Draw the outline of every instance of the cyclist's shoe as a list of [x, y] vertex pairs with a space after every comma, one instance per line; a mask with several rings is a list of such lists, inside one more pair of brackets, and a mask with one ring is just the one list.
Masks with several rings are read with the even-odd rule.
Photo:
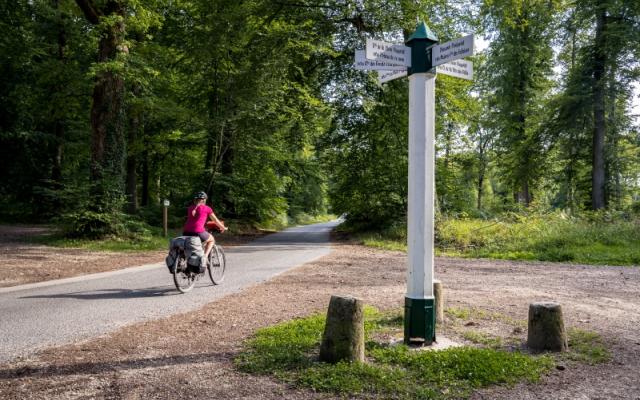
[[203, 273], [206, 271], [207, 265], [207, 260], [204, 256], [201, 261], [200, 267], [199, 268], [198, 273]]

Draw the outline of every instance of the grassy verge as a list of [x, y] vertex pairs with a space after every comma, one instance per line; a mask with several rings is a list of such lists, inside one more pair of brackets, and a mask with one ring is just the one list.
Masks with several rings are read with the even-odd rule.
[[[522, 346], [524, 342], [523, 334], [526, 337], [527, 321], [514, 319], [509, 316], [496, 312], [490, 312], [479, 308], [451, 307], [444, 310], [448, 320], [448, 327], [457, 335], [472, 343], [490, 348], [500, 348], [504, 346]], [[569, 351], [557, 355], [557, 361], [571, 361], [593, 365], [610, 361], [612, 357], [601, 336], [595, 332], [572, 327], [567, 329]], [[482, 321], [481, 325], [486, 326], [492, 322], [496, 325], [503, 325], [502, 331], [506, 335], [500, 336], [474, 328], [468, 327], [477, 325], [475, 323], [469, 324], [470, 321]]]
[[390, 346], [379, 343], [371, 338], [381, 331], [402, 328], [402, 320], [397, 313], [384, 315], [368, 309], [366, 316], [365, 330], [367, 339], [366, 354], [369, 362], [362, 364], [340, 363], [333, 365], [317, 362], [317, 353], [324, 325], [324, 316], [318, 315], [291, 321], [260, 330], [246, 344], [246, 349], [236, 360], [237, 367], [246, 372], [274, 376], [289, 383], [314, 390], [342, 395], [361, 395], [368, 398], [431, 399], [467, 398], [473, 389], [496, 384], [512, 384], [522, 381], [535, 382], [555, 364], [551, 356], [533, 356], [518, 352], [487, 348], [460, 347], [437, 351], [413, 351], [403, 345]]
[[[177, 236], [181, 234], [181, 229], [170, 229], [167, 237], [163, 237], [161, 229], [151, 227], [138, 223], [136, 230], [122, 236], [111, 236], [100, 239], [86, 239], [68, 238], [59, 233], [35, 236], [28, 239], [32, 242], [55, 247], [70, 248], [78, 248], [95, 251], [131, 252], [166, 250], [168, 245], [168, 238]], [[274, 232], [278, 230], [258, 229], [250, 224], [241, 222], [227, 221], [228, 230], [221, 239], [221, 243], [228, 242], [238, 242], [243, 237], [257, 237], [263, 235], [265, 231]], [[332, 215], [312, 216], [304, 214], [290, 224], [290, 226], [301, 225], [330, 221], [336, 218]]]
[[[466, 219], [443, 219], [438, 222], [436, 236], [437, 254], [441, 255], [461, 257], [568, 262], [601, 265], [640, 265], [640, 221], [608, 220], [601, 218], [569, 218], [560, 214], [547, 214], [530, 216], [512, 215], [494, 220]], [[369, 246], [392, 250], [406, 251], [406, 227], [400, 226], [381, 232], [356, 234], [356, 239]]]
[[[69, 238], [57, 233], [29, 238], [31, 242], [54, 247], [69, 248], [79, 248], [87, 250], [98, 251], [130, 252], [164, 250], [168, 248], [168, 238], [163, 236], [161, 230], [154, 229], [143, 233], [135, 233], [125, 236], [112, 236], [101, 239], [91, 239]], [[177, 230], [170, 230], [169, 236], [179, 234]]]

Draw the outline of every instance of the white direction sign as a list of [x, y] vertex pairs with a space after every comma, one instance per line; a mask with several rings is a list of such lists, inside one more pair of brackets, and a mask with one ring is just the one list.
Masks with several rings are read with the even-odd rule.
[[365, 50], [355, 50], [355, 68], [359, 70], [376, 70], [399, 71], [405, 71], [406, 73], [407, 67], [405, 66], [387, 62], [388, 61], [373, 60], [367, 59], [365, 55]]
[[410, 47], [399, 44], [394, 44], [382, 41], [370, 39], [366, 39], [366, 58], [371, 60], [382, 61], [396, 65], [411, 66], [411, 51]]
[[474, 39], [474, 35], [473, 34], [444, 43], [433, 46], [432, 53], [432, 65], [437, 66], [443, 64], [462, 58], [470, 56], [473, 54]]
[[407, 72], [406, 68], [402, 71], [378, 71], [378, 81], [380, 84], [399, 78], [406, 76], [407, 76]]
[[473, 63], [469, 61], [465, 60], [455, 60], [448, 63], [437, 66], [436, 70], [439, 75], [440, 73], [456, 77], [469, 80], [473, 80]]

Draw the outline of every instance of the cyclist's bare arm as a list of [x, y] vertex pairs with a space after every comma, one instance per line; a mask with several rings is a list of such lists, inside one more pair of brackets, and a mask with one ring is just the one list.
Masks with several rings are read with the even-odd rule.
[[217, 216], [212, 212], [213, 213], [209, 214], [209, 219], [215, 222], [222, 228], [222, 232], [223, 232], [227, 229], [223, 222], [219, 220]]

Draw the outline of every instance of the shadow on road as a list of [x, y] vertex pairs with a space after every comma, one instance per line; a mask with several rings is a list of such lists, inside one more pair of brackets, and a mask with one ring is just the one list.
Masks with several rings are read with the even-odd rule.
[[192, 364], [206, 362], [217, 362], [226, 361], [232, 359], [235, 354], [222, 352], [224, 353], [212, 353], [185, 355], [178, 355], [116, 361], [90, 362], [56, 365], [50, 365], [39, 367], [25, 367], [2, 370], [0, 370], [0, 380], [7, 380], [33, 377], [42, 378], [46, 378], [58, 376], [98, 374], [103, 372], [141, 369], [152, 367], [164, 367], [168, 366]]
[[84, 300], [117, 299], [143, 298], [150, 297], [155, 297], [175, 295], [179, 294], [174, 287], [152, 287], [154, 288], [140, 289], [104, 289], [93, 291], [74, 292], [68, 293], [43, 295], [23, 296], [22, 299], [29, 298], [68, 298]]

